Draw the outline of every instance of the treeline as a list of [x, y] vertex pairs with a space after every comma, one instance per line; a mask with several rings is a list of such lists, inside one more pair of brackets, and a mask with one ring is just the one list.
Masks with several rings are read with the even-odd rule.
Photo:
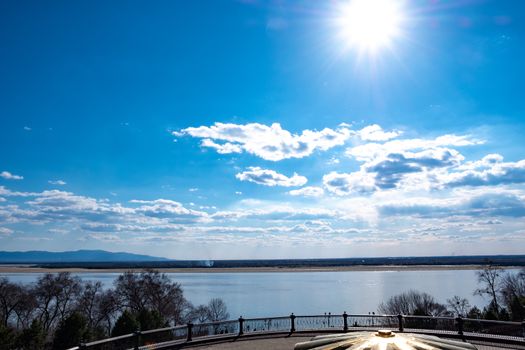
[[113, 262], [65, 262], [41, 263], [36, 266], [43, 268], [86, 268], [107, 269], [118, 268], [122, 269], [159, 268], [207, 268], [211, 269], [222, 268], [257, 268], [264, 267], [285, 268], [325, 267], [368, 266], [395, 266], [399, 265], [408, 266], [427, 265], [431, 266], [448, 265], [484, 265], [489, 264], [500, 266], [525, 266], [525, 255], [504, 255], [488, 256], [482, 255], [480, 256], [440, 256], [418, 257], [384, 257], [362, 258], [300, 259], [265, 259], [243, 260], [181, 260], [159, 261]]
[[190, 322], [222, 321], [229, 318], [226, 305], [221, 299], [213, 299], [206, 305], [193, 306], [184, 296], [180, 284], [170, 280], [166, 274], [153, 270], [149, 270], [139, 273], [127, 272], [120, 275], [114, 282], [113, 288], [104, 288], [100, 282], [83, 281], [67, 272], [52, 274], [48, 273], [40, 277], [35, 284], [27, 285], [12, 283], [6, 278], [0, 278], [0, 350], [9, 349], [25, 350], [54, 349], [61, 350], [78, 345], [81, 341], [85, 342], [134, 332], [138, 329], [143, 330], [159, 328]]
[[456, 316], [477, 319], [523, 321], [525, 317], [525, 269], [515, 273], [505, 272], [502, 268], [495, 266], [487, 266], [477, 272], [478, 281], [480, 287], [474, 291], [474, 295], [479, 295], [490, 299], [489, 304], [481, 310], [475, 306], [471, 306], [467, 299], [455, 296], [447, 300], [446, 304], [439, 303], [429, 294], [412, 290], [392, 297], [379, 305], [378, 312], [382, 314], [430, 316]]

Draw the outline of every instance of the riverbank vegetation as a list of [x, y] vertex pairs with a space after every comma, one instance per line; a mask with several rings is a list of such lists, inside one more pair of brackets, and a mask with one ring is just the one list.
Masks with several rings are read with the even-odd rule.
[[521, 321], [525, 320], [525, 268], [517, 273], [505, 273], [502, 268], [495, 266], [487, 266], [477, 272], [479, 287], [472, 293], [485, 297], [489, 303], [481, 310], [475, 306], [471, 306], [468, 299], [457, 296], [448, 299], [446, 304], [439, 303], [434, 297], [426, 293], [412, 290], [394, 296], [379, 305], [378, 312], [382, 314], [429, 316], [450, 316], [480, 319]]
[[15, 349], [25, 350], [52, 349], [62, 350], [77, 345], [82, 341], [87, 341], [131, 333], [139, 329], [144, 330], [191, 322], [221, 321], [229, 318], [226, 305], [220, 298], [213, 299], [206, 305], [192, 305], [185, 297], [180, 284], [171, 281], [167, 275], [154, 270], [148, 270], [140, 273], [127, 272], [120, 275], [114, 282], [113, 288], [104, 288], [100, 282], [85, 281], [66, 272], [42, 275], [34, 285], [24, 285], [12, 283], [6, 278], [0, 278], [0, 350]]

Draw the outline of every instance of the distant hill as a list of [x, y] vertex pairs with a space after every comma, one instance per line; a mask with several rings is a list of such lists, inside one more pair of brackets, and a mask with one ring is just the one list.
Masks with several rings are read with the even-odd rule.
[[55, 252], [43, 251], [0, 251], [0, 263], [60, 263], [83, 262], [150, 262], [169, 261], [165, 258], [122, 252], [112, 252], [101, 250], [78, 250], [76, 251]]

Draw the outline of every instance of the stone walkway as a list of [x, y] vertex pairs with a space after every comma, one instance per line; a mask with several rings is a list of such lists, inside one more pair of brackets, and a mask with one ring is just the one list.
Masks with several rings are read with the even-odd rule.
[[[312, 336], [293, 336], [287, 337], [279, 336], [281, 337], [263, 338], [264, 339], [258, 338], [242, 338], [237, 340], [192, 347], [189, 349], [208, 350], [293, 350], [295, 343], [311, 340]], [[491, 346], [477, 345], [478, 350], [505, 350], [514, 349], [513, 347], [505, 348]]]
[[222, 343], [211, 344], [198, 347], [193, 347], [190, 349], [209, 350], [245, 350], [249, 349], [252, 350], [262, 350], [266, 349], [277, 350], [283, 349], [292, 350], [296, 343], [310, 340], [312, 336], [292, 336], [288, 337], [275, 337], [263, 339], [259, 338], [255, 339], [245, 338], [241, 338], [235, 341], [230, 341]]

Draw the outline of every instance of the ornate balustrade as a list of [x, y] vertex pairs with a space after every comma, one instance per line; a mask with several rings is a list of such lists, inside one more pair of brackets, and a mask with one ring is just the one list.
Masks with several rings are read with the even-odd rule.
[[149, 350], [159, 348], [168, 348], [172, 345], [182, 346], [184, 343], [209, 342], [224, 338], [246, 337], [256, 335], [277, 334], [343, 332], [384, 329], [391, 329], [400, 332], [422, 333], [461, 339], [478, 344], [505, 344], [510, 345], [517, 349], [525, 349], [525, 322], [512, 322], [461, 318], [395, 315], [351, 315], [346, 313], [340, 314], [308, 315], [292, 315], [283, 317], [251, 318], [208, 323], [183, 325], [158, 329], [139, 331], [125, 335], [82, 344], [69, 350]]

